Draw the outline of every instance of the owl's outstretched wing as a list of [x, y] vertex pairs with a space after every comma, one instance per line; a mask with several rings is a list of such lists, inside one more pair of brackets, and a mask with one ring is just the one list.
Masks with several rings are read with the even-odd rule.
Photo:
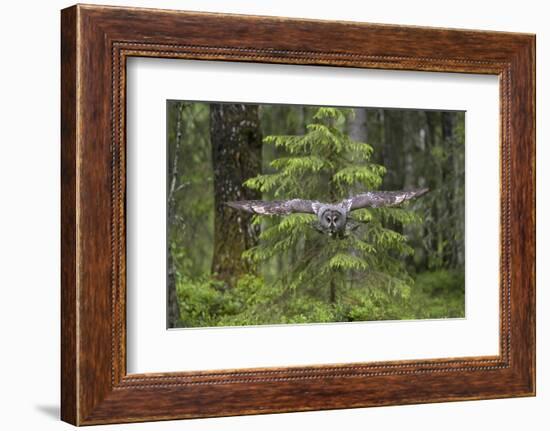
[[292, 199], [290, 200], [268, 201], [255, 200], [239, 201], [226, 202], [227, 205], [233, 208], [251, 213], [263, 215], [285, 215], [293, 213], [302, 213], [315, 214], [318, 206], [320, 202], [315, 201], [298, 199]]
[[430, 189], [425, 188], [406, 191], [375, 191], [359, 194], [343, 201], [344, 205], [348, 206], [350, 211], [363, 208], [374, 207], [374, 208], [378, 207], [395, 206], [409, 200], [424, 195]]

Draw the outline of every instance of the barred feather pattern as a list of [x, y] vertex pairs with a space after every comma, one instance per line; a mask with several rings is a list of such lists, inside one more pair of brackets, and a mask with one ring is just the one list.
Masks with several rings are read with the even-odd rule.
[[[293, 213], [316, 214], [322, 227], [326, 227], [327, 231], [333, 233], [345, 230], [348, 215], [351, 211], [364, 208], [389, 207], [399, 205], [408, 200], [419, 197], [428, 192], [428, 188], [420, 189], [405, 191], [372, 191], [359, 194], [335, 204], [323, 203], [318, 201], [298, 199], [267, 201], [258, 200], [234, 201], [225, 203], [230, 207], [255, 214], [264, 215], [287, 215]], [[328, 220], [323, 219], [324, 213]], [[330, 226], [325, 226], [327, 222]]]
[[428, 192], [428, 188], [419, 189], [407, 191], [378, 191], [368, 192], [356, 195], [343, 201], [349, 205], [351, 211], [352, 210], [371, 207], [372, 208], [394, 206], [398, 205], [408, 200], [422, 196]]
[[227, 205], [233, 208], [255, 214], [266, 215], [287, 215], [293, 213], [298, 213], [315, 214], [314, 208], [314, 204], [320, 204], [316, 201], [299, 199], [293, 199], [289, 200], [269, 201], [254, 200], [226, 202]]

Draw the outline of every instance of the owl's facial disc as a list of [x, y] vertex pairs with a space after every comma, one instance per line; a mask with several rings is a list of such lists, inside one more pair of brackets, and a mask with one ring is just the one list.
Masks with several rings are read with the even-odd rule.
[[341, 229], [345, 223], [341, 223], [345, 220], [343, 216], [339, 211], [329, 209], [324, 212], [321, 216], [321, 223], [327, 229], [331, 232], [335, 232]]

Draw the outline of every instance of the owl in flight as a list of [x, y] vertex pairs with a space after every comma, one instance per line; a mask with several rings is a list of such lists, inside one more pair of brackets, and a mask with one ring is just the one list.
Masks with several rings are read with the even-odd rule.
[[350, 212], [359, 209], [395, 206], [409, 200], [423, 195], [428, 192], [428, 188], [405, 191], [374, 191], [362, 193], [343, 200], [335, 204], [324, 203], [320, 201], [297, 199], [270, 201], [252, 200], [227, 202], [226, 204], [233, 208], [255, 214], [264, 215], [287, 215], [293, 213], [315, 214], [318, 219], [314, 226], [319, 232], [325, 233], [332, 237], [342, 237], [348, 232], [359, 226], [355, 221], [350, 218]]

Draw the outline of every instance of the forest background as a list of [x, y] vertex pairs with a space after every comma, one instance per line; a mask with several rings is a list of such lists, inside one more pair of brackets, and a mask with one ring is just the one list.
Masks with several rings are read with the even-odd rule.
[[[366, 108], [337, 108], [291, 105], [266, 105], [167, 101], [167, 161], [168, 327], [195, 327], [464, 317], [464, 138], [465, 112]], [[343, 240], [330, 239], [311, 228], [313, 216], [297, 214], [285, 217], [251, 216], [228, 207], [224, 203], [234, 200], [302, 198], [336, 202], [353, 194], [370, 190], [402, 190], [428, 186], [431, 192], [403, 208], [371, 209], [353, 212], [361, 227]]]

